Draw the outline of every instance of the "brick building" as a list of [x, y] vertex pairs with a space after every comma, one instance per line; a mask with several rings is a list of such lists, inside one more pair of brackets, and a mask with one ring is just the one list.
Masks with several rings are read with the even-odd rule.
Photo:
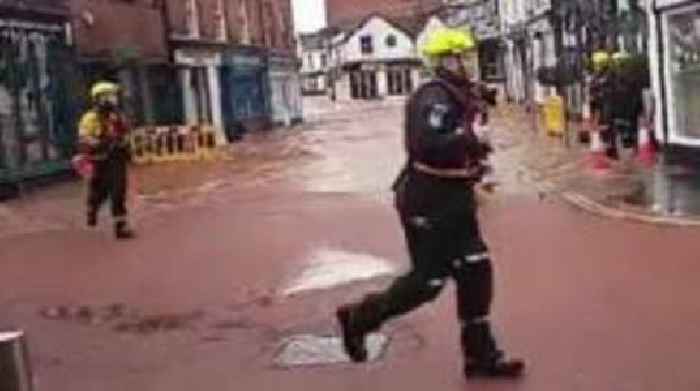
[[163, 61], [168, 59], [168, 52], [165, 40], [165, 33], [161, 9], [157, 2], [149, 0], [122, 1], [104, 0], [70, 0], [71, 10], [74, 17], [72, 25], [78, 52], [82, 57], [107, 60], [119, 55], [120, 50], [130, 51], [145, 61]]
[[275, 123], [282, 123], [286, 125], [302, 120], [301, 84], [298, 60], [296, 56], [292, 10], [291, 0], [274, 0], [268, 3], [268, 41], [265, 45], [269, 48], [268, 63], [268, 68], [270, 95], [271, 120]]
[[380, 14], [390, 17], [400, 17], [424, 15], [428, 14], [443, 5], [444, 0], [355, 0], [351, 1], [347, 0], [326, 0], [327, 22], [328, 26], [343, 26], [356, 23], [371, 14]]
[[167, 36], [173, 60], [178, 70], [174, 80], [178, 80], [181, 94], [181, 107], [184, 123], [188, 125], [210, 125], [217, 129], [217, 134], [220, 141], [224, 138], [220, 93], [221, 85], [219, 69], [222, 65], [223, 54], [230, 42], [229, 33], [224, 0], [166, 0], [164, 12], [167, 18]]
[[136, 125], [169, 123], [179, 120], [176, 90], [167, 88], [173, 70], [169, 65], [169, 55], [162, 10], [162, 3], [150, 0], [119, 1], [109, 0], [69, 0], [71, 10], [73, 35], [82, 73], [82, 90], [84, 94], [84, 104], [88, 103], [87, 92], [91, 83], [101, 79], [111, 79], [120, 82], [123, 88], [123, 99], [126, 111]]
[[[236, 138], [242, 131], [266, 127], [271, 121], [280, 123], [284, 115], [277, 113], [275, 109], [285, 105], [277, 99], [279, 86], [272, 82], [281, 80], [271, 74], [271, 63], [293, 63], [292, 40], [291, 3], [287, 0], [166, 0], [166, 12], [169, 29], [168, 35], [175, 63], [181, 68], [179, 76], [186, 123], [212, 125], [221, 137]], [[288, 69], [293, 73], [293, 66]]]
[[291, 0], [0, 0], [0, 74], [0, 131], [0, 157], [0, 184], [19, 181], [28, 176], [50, 173], [70, 167], [69, 160], [74, 150], [76, 119], [89, 103], [88, 89], [96, 80], [109, 79], [120, 82], [124, 92], [122, 98], [125, 108], [135, 125], [175, 125], [184, 124], [213, 126], [221, 139], [243, 129], [261, 128], [275, 122], [286, 123], [301, 119], [300, 89], [294, 45]]

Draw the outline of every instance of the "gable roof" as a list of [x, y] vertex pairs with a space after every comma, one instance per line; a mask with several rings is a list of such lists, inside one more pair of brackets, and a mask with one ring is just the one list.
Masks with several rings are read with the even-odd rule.
[[410, 38], [415, 40], [422, 31], [429, 20], [433, 17], [438, 17], [439, 19], [444, 21], [441, 15], [437, 13], [415, 16], [394, 17], [388, 16], [378, 12], [374, 12], [355, 22], [344, 27], [336, 26], [335, 28], [346, 32], [345, 40], [347, 40], [374, 18], [379, 18], [398, 30], [404, 33]]
[[326, 4], [327, 18], [328, 25], [335, 26], [345, 26], [358, 22], [370, 13], [380, 13], [383, 15], [393, 17], [431, 13], [435, 8], [445, 6], [445, 0], [325, 0]]
[[323, 37], [316, 33], [303, 33], [299, 35], [299, 41], [303, 50], [317, 50], [323, 48]]

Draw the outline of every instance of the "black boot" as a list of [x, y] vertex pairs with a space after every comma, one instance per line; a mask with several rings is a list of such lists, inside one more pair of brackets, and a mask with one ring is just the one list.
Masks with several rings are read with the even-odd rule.
[[506, 359], [503, 352], [496, 348], [496, 343], [491, 331], [489, 323], [485, 322], [479, 322], [465, 325], [462, 332], [462, 345], [465, 357], [464, 375], [468, 378], [480, 377], [499, 378], [517, 378], [521, 376], [525, 366], [523, 360], [510, 359]]
[[502, 352], [498, 352], [491, 358], [485, 360], [477, 361], [471, 359], [466, 362], [464, 368], [465, 377], [470, 378], [482, 377], [495, 378], [518, 378], [522, 376], [525, 366], [523, 360], [513, 359], [505, 359]]
[[367, 361], [368, 355], [365, 342], [367, 334], [359, 327], [355, 314], [356, 309], [352, 306], [348, 305], [339, 308], [336, 313], [337, 318], [342, 330], [342, 334], [343, 344], [346, 354], [350, 357], [353, 362], [361, 363]]
[[122, 221], [115, 223], [115, 237], [120, 240], [131, 239], [135, 237], [135, 236], [134, 232], [130, 229], [125, 221]]

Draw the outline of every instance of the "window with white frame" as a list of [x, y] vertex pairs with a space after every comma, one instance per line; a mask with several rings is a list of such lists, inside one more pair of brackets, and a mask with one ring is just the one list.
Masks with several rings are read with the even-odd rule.
[[389, 48], [395, 48], [397, 45], [397, 39], [396, 35], [392, 34], [389, 34], [386, 38], [386, 46]]
[[217, 2], [215, 16], [216, 29], [217, 39], [221, 41], [225, 41], [227, 39], [226, 22], [224, 7], [224, 0], [218, 0]]
[[371, 54], [374, 52], [373, 47], [373, 40], [371, 35], [360, 36], [360, 45], [361, 53], [364, 54]]
[[670, 129], [672, 136], [677, 139], [686, 140], [700, 144], [700, 81], [700, 5], [682, 9], [666, 16], [666, 51], [666, 81], [670, 91], [668, 110], [671, 124]]
[[200, 35], [199, 8], [199, 4], [198, 0], [187, 0], [186, 5], [186, 19], [188, 35], [192, 38], [198, 38]]

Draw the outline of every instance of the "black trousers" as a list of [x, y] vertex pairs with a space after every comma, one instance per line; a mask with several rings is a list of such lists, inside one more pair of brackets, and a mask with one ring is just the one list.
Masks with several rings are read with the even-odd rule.
[[496, 345], [486, 318], [489, 314], [493, 296], [493, 271], [487, 247], [482, 238], [477, 218], [475, 196], [471, 187], [461, 181], [441, 179], [409, 171], [396, 183], [396, 205], [406, 237], [412, 268], [408, 273], [396, 279], [386, 291], [369, 295], [355, 307], [356, 319], [360, 327], [369, 332], [377, 329], [387, 320], [405, 314], [434, 299], [439, 295], [448, 280], [453, 280], [457, 287], [457, 315], [462, 326], [462, 346], [467, 357], [476, 360], [486, 360], [497, 356]]
[[127, 196], [127, 170], [129, 159], [127, 153], [115, 152], [103, 160], [96, 161], [94, 174], [89, 184], [88, 199], [88, 213], [97, 213], [105, 201], [110, 200], [112, 214], [116, 221], [122, 221], [126, 218], [127, 212], [126, 202]]

